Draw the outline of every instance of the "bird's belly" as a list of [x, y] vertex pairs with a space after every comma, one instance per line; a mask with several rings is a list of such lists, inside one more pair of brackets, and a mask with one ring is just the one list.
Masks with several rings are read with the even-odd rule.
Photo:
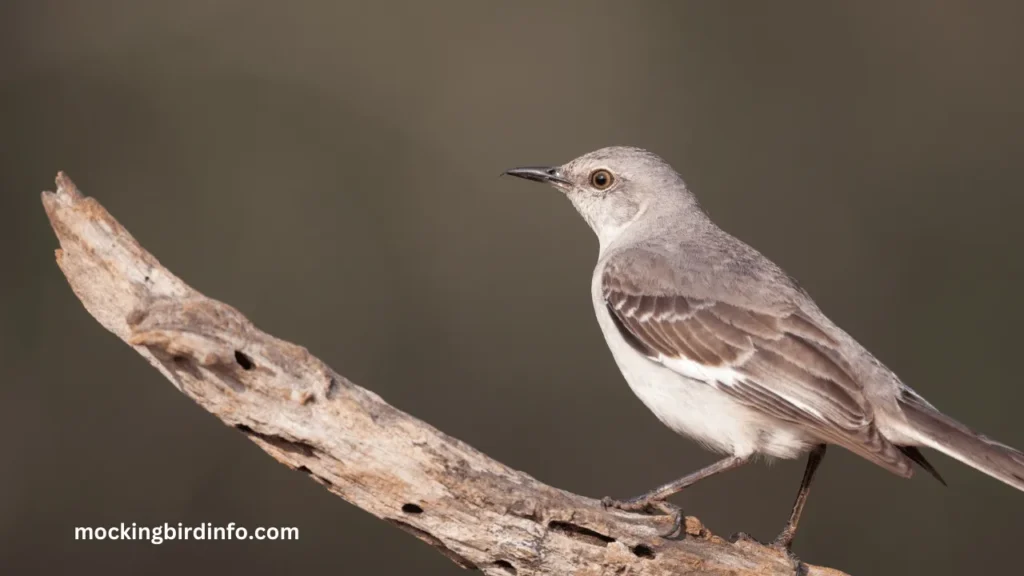
[[686, 377], [636, 352], [620, 334], [606, 309], [598, 309], [597, 313], [609, 347], [617, 364], [631, 389], [659, 420], [675, 432], [691, 438], [711, 450], [739, 456], [748, 456], [756, 453], [779, 458], [794, 458], [816, 443], [799, 429], [749, 408], [707, 383]]
[[756, 451], [757, 433], [746, 418], [740, 418], [747, 410], [721, 392], [702, 382], [692, 380], [679, 375], [638, 355], [632, 358], [626, 354], [616, 355], [616, 360], [627, 382], [634, 393], [655, 415], [658, 419], [675, 432], [692, 438], [713, 451], [741, 455], [749, 455]]

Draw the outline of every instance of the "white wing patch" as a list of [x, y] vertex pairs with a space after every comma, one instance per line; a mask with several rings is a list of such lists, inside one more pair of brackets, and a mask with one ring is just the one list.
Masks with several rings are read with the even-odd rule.
[[[733, 368], [708, 366], [685, 358], [677, 357], [669, 357], [659, 354], [656, 360], [661, 364], [679, 374], [691, 379], [707, 383], [713, 387], [718, 388], [722, 386], [733, 387], [742, 382], [755, 386], [760, 386], [750, 381], [747, 376]], [[779, 397], [804, 412], [824, 422], [824, 417], [820, 411], [812, 407], [801, 399], [783, 395], [773, 392]], [[741, 365], [747, 358], [743, 358], [737, 364]], [[753, 355], [753, 349], [749, 353]]]
[[682, 375], [692, 379], [705, 382], [714, 386], [719, 385], [734, 386], [736, 382], [745, 378], [742, 374], [730, 367], [713, 367], [681, 357], [669, 357], [659, 354], [658, 359], [659, 363]]

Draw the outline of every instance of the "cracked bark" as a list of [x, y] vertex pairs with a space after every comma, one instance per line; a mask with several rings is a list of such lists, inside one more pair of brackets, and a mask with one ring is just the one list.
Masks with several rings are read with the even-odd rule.
[[599, 501], [551, 487], [500, 463], [468, 445], [395, 408], [370, 391], [353, 384], [299, 346], [262, 332], [235, 308], [200, 294], [159, 264], [95, 199], [84, 197], [64, 173], [57, 174], [57, 192], [42, 192], [42, 202], [61, 246], [55, 256], [74, 293], [97, 321], [131, 346], [185, 394], [226, 423], [236, 428], [278, 461], [311, 477], [336, 495], [430, 544], [461, 566], [493, 575], [708, 575], [842, 575], [835, 570], [798, 563], [765, 546], [746, 540], [731, 542], [709, 533], [695, 517], [686, 517], [683, 535], [668, 539], [659, 537], [669, 519], [602, 509]]

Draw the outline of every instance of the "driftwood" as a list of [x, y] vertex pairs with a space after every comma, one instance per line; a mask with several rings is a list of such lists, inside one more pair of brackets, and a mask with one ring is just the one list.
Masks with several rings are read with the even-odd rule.
[[685, 574], [778, 575], [786, 574], [839, 575], [835, 570], [802, 564], [771, 548], [743, 538], [732, 543], [708, 532], [695, 517], [687, 517], [680, 535], [662, 539], [670, 518], [603, 509], [599, 501], [553, 488], [496, 461], [468, 445], [395, 408], [370, 391], [353, 384], [302, 348], [260, 331], [236, 309], [200, 294], [159, 264], [95, 199], [84, 197], [64, 173], [57, 174], [57, 192], [43, 192], [42, 202], [61, 246], [55, 256], [72, 289], [93, 317], [142, 355], [184, 393], [227, 424], [239, 430], [281, 463], [308, 475], [336, 495], [432, 545], [461, 566], [493, 575], [681, 575]]

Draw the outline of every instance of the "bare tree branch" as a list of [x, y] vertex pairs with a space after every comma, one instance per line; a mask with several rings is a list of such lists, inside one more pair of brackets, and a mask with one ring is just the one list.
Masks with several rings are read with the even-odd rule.
[[42, 201], [61, 246], [55, 255], [73, 290], [90, 314], [144, 357], [185, 394], [229, 425], [234, 426], [281, 463], [303, 472], [345, 500], [419, 537], [460, 565], [494, 575], [679, 575], [683, 574], [780, 575], [785, 574], [840, 575], [834, 570], [799, 564], [772, 549], [744, 539], [733, 544], [708, 532], [695, 517], [687, 517], [682, 537], [663, 539], [667, 518], [604, 510], [598, 501], [550, 487], [497, 461], [384, 402], [379, 396], [346, 380], [303, 348], [261, 332], [236, 309], [198, 293], [159, 264], [95, 199], [84, 197], [64, 173], [57, 174], [57, 192], [43, 192]]

